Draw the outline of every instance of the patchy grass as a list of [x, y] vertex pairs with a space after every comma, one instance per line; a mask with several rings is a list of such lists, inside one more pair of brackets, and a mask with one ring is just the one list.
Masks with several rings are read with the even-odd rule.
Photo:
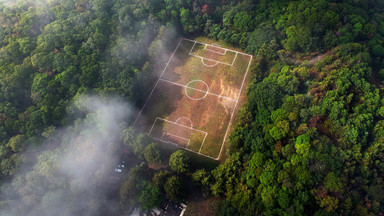
[[[222, 147], [224, 143], [226, 133], [231, 121], [231, 117], [235, 112], [236, 105], [241, 95], [241, 90], [245, 91], [246, 86], [243, 83], [249, 65], [251, 60], [251, 56], [231, 50], [187, 40], [182, 40], [163, 72], [140, 117], [139, 117], [136, 125], [144, 132], [150, 133], [151, 136], [163, 142], [176, 145], [212, 158], [218, 158]], [[165, 119], [162, 125], [153, 124], [157, 118]], [[180, 119], [188, 119], [188, 122], [180, 121]]]

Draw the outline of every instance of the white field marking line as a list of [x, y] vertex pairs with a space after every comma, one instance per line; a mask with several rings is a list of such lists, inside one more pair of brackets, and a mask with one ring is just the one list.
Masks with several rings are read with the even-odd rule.
[[167, 135], [172, 136], [183, 140], [188, 141], [187, 143], [187, 147], [189, 145], [190, 141], [191, 140], [180, 136], [179, 136], [169, 133], [165, 133], [164, 131], [165, 135]]
[[[212, 45], [214, 44], [210, 45], [205, 43], [201, 43], [196, 41], [195, 44], [193, 45], [197, 44], [196, 43], [200, 43], [200, 44], [204, 45], [204, 49], [210, 51], [221, 55], [225, 55], [227, 51], [225, 48], [224, 50], [226, 52], [222, 53], [218, 52], [214, 50], [207, 48], [209, 46], [216, 47], [222, 49], [223, 49], [223, 48], [216, 46]], [[195, 46], [193, 46], [191, 50], [190, 49], [190, 53], [192, 52], [194, 47]]]
[[[217, 63], [213, 65], [209, 65], [205, 63], [203, 58], [201, 58], [202, 64], [207, 67], [213, 67], [218, 65], [220, 63], [216, 61], [215, 62]], [[210, 61], [211, 61], [211, 60], [210, 59]]]
[[206, 134], [203, 140], [201, 147], [200, 146], [199, 153], [200, 153], [205, 142], [205, 140], [207, 136], [207, 134]]
[[182, 146], [178, 146], [180, 145], [171, 141], [167, 141], [162, 139], [154, 138], [153, 139], [163, 142], [167, 144], [172, 144], [176, 146], [180, 147]]
[[211, 59], [200, 56], [190, 53], [190, 55], [195, 57], [203, 59], [208, 59], [206, 60], [217, 62], [225, 65], [232, 66], [234, 65], [227, 63]]
[[232, 67], [237, 57], [238, 53], [236, 53], [236, 54], [231, 65]]
[[146, 101], [138, 115], [133, 124], [133, 126], [135, 125], [138, 119], [146, 106], [146, 105], [148, 102], [153, 93], [159, 82], [161, 77], [162, 77], [166, 70], [170, 62], [178, 48], [180, 44], [183, 39], [182, 37], [179, 42], [174, 51], [170, 57], [167, 63], [166, 64], [166, 65], [160, 76], [152, 90]]
[[[163, 79], [160, 79], [161, 81], [168, 82], [168, 83], [182, 87], [191, 89], [205, 93], [205, 91], [191, 87], [187, 86], [174, 82]], [[220, 98], [222, 98], [236, 102], [236, 99], [229, 98], [224, 96], [222, 96], [209, 92], [208, 93], [208, 94], [219, 97]]]
[[238, 94], [238, 96], [236, 102], [237, 100], [236, 105], [237, 103], [240, 98], [241, 92], [243, 88], [245, 81], [246, 78], [251, 64], [253, 58], [251, 55], [251, 58], [250, 58], [248, 66], [246, 72], [244, 76], [240, 90]]
[[187, 117], [179, 117], [175, 122], [175, 123], [179, 123], [177, 122], [182, 119], [186, 119], [189, 120], [189, 121], [191, 125], [190, 127], [193, 128], [193, 124], [191, 120]]
[[[158, 118], [157, 116], [152, 126], [151, 127], [149, 133], [148, 131], [148, 135], [150, 135], [154, 127], [156, 122], [158, 119]], [[163, 133], [163, 135], [164, 135], [164, 134]]]
[[[201, 150], [205, 142], [206, 138], [208, 135], [208, 133], [204, 131], [199, 130], [194, 128], [179, 124], [175, 122], [168, 120], [157, 117], [156, 116], [155, 122], [154, 122], [150, 132], [149, 131], [149, 136], [151, 132], [153, 127], [158, 119], [162, 120], [163, 121], [171, 123], [182, 127], [186, 128], [203, 133], [205, 134], [204, 138], [202, 142], [201, 147], [200, 146], [199, 152], [197, 152], [190, 150], [190, 151], [206, 156], [211, 158], [214, 159], [214, 158], [200, 153]], [[171, 143], [175, 145], [179, 146], [179, 145], [170, 141], [161, 140], [164, 135], [165, 132], [163, 132], [163, 136], [162, 135], [161, 139], [160, 139], [153, 137], [155, 140], [163, 141], [161, 142]], [[188, 143], [187, 147], [189, 145], [189, 141]], [[178, 138], [183, 138], [181, 137], [180, 137]], [[186, 139], [185, 137], [184, 139]], [[184, 148], [183, 146], [182, 148]], [[186, 147], [185, 149], [187, 149]]]
[[[204, 81], [200, 80], [194, 80], [190, 81], [186, 86], [188, 86], [183, 89], [185, 89], [185, 93], [188, 98], [192, 100], [201, 100], [203, 99], [208, 95], [209, 91], [209, 87]], [[193, 83], [194, 82], [202, 82], [207, 88], [207, 89], [204, 96], [199, 98], [193, 98], [188, 95], [187, 88], [191, 83]]]
[[225, 144], [226, 138], [228, 134], [230, 126], [231, 125], [234, 114], [235, 111], [240, 97], [240, 95], [242, 91], [245, 81], [246, 78], [249, 70], [250, 65], [252, 61], [253, 57], [251, 56], [246, 72], [244, 76], [242, 84], [238, 94], [238, 99], [237, 97], [236, 103], [233, 110], [231, 114], [230, 120], [225, 134], [224, 137], [223, 141], [218, 157], [217, 156], [216, 160], [219, 160], [220, 156], [221, 156], [223, 148]]
[[209, 134], [207, 132], [200, 130], [190, 127], [180, 124], [177, 123], [169, 120], [164, 119], [157, 117], [156, 118], [155, 122], [158, 118], [159, 119], [163, 121], [171, 123], [182, 127], [187, 128], [191, 130], [200, 132], [205, 134]]
[[[237, 53], [251, 57], [253, 56], [251, 55], [246, 53], [233, 50], [225, 48], [221, 48], [223, 49], [234, 52], [238, 52]], [[181, 38], [188, 41], [202, 44], [206, 44], [207, 43], [200, 42], [193, 40], [185, 38]]]
[[185, 148], [189, 148], [188, 147], [190, 143], [190, 140], [188, 140], [188, 142]]
[[[207, 132], [196, 129], [192, 127], [190, 127], [180, 124], [179, 123], [164, 119], [157, 117], [156, 118], [154, 122], [151, 127], [150, 131], [147, 133], [150, 135], [157, 121], [158, 120], [159, 120], [175, 124], [181, 126], [185, 127], [186, 128], [197, 131], [203, 133], [208, 134]], [[187, 118], [186, 116], [185, 118]]]
[[196, 44], [196, 41], [192, 41], [194, 42], [194, 44], [190, 50], [189, 53], [190, 56], [191, 54], [191, 53], [193, 50]]
[[178, 147], [191, 152], [205, 157], [209, 158], [213, 160], [217, 160], [216, 158], [200, 153], [184, 147], [180, 146], [177, 144], [170, 142], [162, 140], [155, 138], [153, 138], [153, 139], [166, 144], [172, 144]]
[[191, 140], [180, 136], [175, 135], [170, 133], [164, 132], [165, 134], [166, 135], [175, 137], [189, 142]]
[[[207, 46], [215, 47], [217, 46], [211, 45], [206, 44], [205, 47], [205, 49], [211, 52], [216, 53], [223, 56], [226, 55], [227, 51], [228, 50], [224, 49], [224, 53], [219, 52], [211, 49], [207, 48]], [[216, 48], [222, 49], [224, 48], [218, 47]]]
[[[188, 141], [187, 144], [186, 148], [187, 146], [188, 148], [188, 146], [191, 141], [190, 139], [187, 139], [183, 137], [174, 135], [174, 134], [167, 133], [163, 132], [163, 136], [161, 136], [160, 140], [164, 140], [162, 141], [173, 143], [172, 141], [167, 141], [163, 139], [164, 135], [164, 134], [168, 136], [172, 136], [180, 139]], [[181, 144], [176, 144], [179, 145]]]
[[[213, 62], [224, 64], [229, 66], [233, 66], [233, 64], [234, 60], [233, 59], [232, 64], [226, 63], [219, 61], [203, 57], [198, 55], [192, 54], [194, 48], [197, 43], [201, 44], [205, 46], [204, 49], [209, 50], [213, 52], [215, 52], [211, 50], [206, 48], [208, 46], [213, 46], [208, 44], [195, 41], [186, 39], [186, 40], [194, 42], [194, 44], [189, 52], [189, 55], [202, 59], [203, 64], [208, 67], [214, 67], [212, 66], [205, 65], [203, 61], [206, 59], [210, 61], [215, 61]], [[225, 54], [223, 54], [219, 53], [219, 54], [224, 55], [227, 53], [228, 49], [223, 48], [219, 47], [220, 48], [225, 50]], [[230, 52], [235, 52], [236, 54], [234, 58], [235, 59], [238, 53], [237, 51], [229, 50]], [[214, 65], [215, 66], [218, 64]]]

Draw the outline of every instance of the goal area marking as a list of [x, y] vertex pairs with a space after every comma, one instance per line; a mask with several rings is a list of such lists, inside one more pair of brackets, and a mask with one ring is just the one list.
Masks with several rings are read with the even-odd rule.
[[187, 148], [190, 143], [190, 139], [183, 138], [183, 137], [172, 134], [171, 133], [163, 132], [162, 137], [161, 135], [160, 141], [166, 142], [172, 144], [179, 146], [180, 145], [171, 141], [167, 141], [163, 140], [164, 136], [166, 135], [178, 138], [179, 139], [181, 139], [187, 141]]
[[[221, 55], [226, 55], [227, 51], [227, 50], [217, 46], [213, 45], [205, 44], [205, 49], [218, 54]], [[216, 48], [224, 50], [224, 53], [219, 52], [214, 50], [215, 49], [211, 49], [208, 47]]]

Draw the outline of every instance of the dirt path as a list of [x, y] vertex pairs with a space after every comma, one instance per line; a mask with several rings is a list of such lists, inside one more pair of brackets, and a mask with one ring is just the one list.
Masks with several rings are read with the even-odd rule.
[[312, 65], [322, 60], [323, 60], [323, 58], [332, 54], [334, 53], [330, 50], [326, 52], [326, 53], [318, 55], [314, 57], [310, 60], [309, 61], [310, 64]]
[[310, 54], [310, 55], [298, 58], [294, 56], [293, 57], [291, 53], [287, 58], [287, 60], [295, 64], [302, 64], [306, 61], [308, 61], [311, 65], [315, 64], [320, 61], [324, 59], [325, 57], [333, 54], [334, 52], [330, 50], [325, 53], [321, 54], [315, 53]]

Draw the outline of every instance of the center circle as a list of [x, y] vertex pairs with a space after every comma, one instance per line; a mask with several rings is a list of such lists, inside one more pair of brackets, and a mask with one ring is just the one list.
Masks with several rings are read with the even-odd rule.
[[[185, 87], [185, 93], [188, 98], [194, 100], [200, 100], [204, 98], [208, 95], [209, 91], [209, 87], [204, 81], [200, 80], [191, 80]], [[197, 88], [201, 86], [202, 86], [206, 89], [204, 90]]]

